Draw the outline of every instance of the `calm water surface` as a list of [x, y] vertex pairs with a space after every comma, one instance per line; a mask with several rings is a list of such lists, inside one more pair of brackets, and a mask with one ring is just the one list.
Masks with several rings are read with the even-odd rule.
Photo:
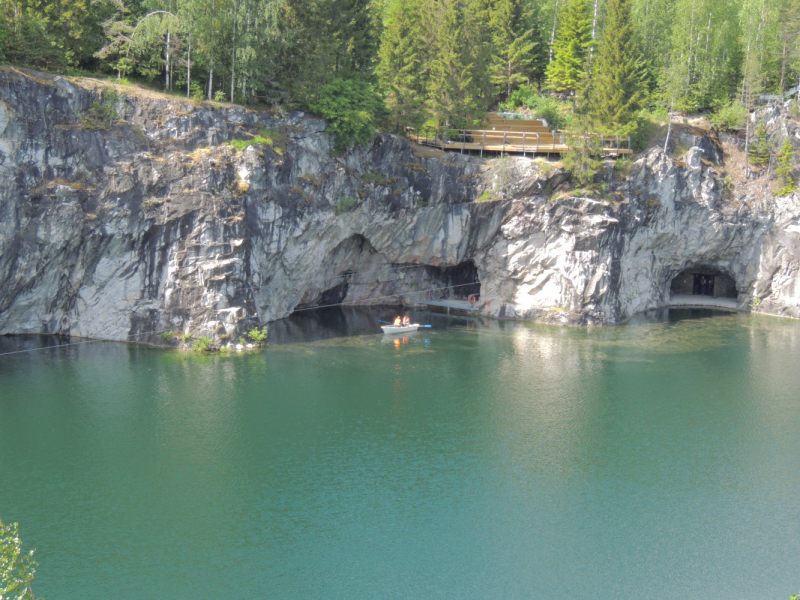
[[[389, 312], [337, 311], [290, 320], [274, 327], [269, 349], [242, 357], [200, 356], [107, 342], [0, 357], [0, 519], [20, 522], [24, 541], [35, 548], [41, 565], [34, 589], [49, 600], [94, 599], [414, 598], [781, 599], [800, 589], [800, 323], [755, 316], [686, 311], [641, 318], [620, 327], [577, 329], [431, 318], [437, 327], [393, 344], [375, 333], [374, 316], [389, 317]], [[47, 342], [37, 339], [0, 338], [0, 353]]]

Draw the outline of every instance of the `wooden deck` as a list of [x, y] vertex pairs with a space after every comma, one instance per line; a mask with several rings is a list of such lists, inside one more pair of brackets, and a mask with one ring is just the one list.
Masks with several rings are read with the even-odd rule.
[[[417, 143], [446, 150], [465, 152], [479, 152], [482, 157], [484, 152], [521, 154], [525, 156], [529, 154], [559, 154], [569, 150], [567, 132], [550, 130], [546, 123], [540, 119], [507, 119], [493, 113], [488, 113], [480, 129], [449, 130], [442, 128], [423, 128], [419, 130], [407, 129], [407, 137]], [[589, 134], [601, 138], [603, 155], [616, 156], [631, 153], [629, 136]]]

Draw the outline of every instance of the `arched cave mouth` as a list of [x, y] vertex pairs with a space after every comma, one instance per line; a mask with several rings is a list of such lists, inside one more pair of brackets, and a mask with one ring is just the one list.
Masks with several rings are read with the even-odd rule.
[[303, 293], [294, 311], [342, 305], [408, 305], [436, 300], [468, 300], [472, 295], [479, 299], [481, 288], [477, 267], [473, 260], [466, 260], [452, 266], [437, 266], [421, 263], [393, 262], [376, 250], [367, 238], [358, 233], [344, 240], [325, 256], [319, 268], [319, 277]]
[[706, 296], [717, 298], [738, 298], [738, 292], [735, 281], [731, 276], [716, 268], [705, 266], [697, 266], [685, 269], [673, 278], [670, 285], [671, 296], [684, 295]]
[[426, 266], [427, 275], [431, 282], [430, 288], [436, 288], [428, 294], [427, 299], [434, 300], [456, 299], [465, 300], [472, 295], [479, 299], [481, 287], [477, 268], [472, 260], [468, 260], [449, 267], [442, 267]]

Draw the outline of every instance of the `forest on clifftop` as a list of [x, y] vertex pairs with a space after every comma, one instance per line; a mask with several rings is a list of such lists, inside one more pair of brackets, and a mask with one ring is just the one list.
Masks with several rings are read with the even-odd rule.
[[800, 0], [0, 0], [0, 61], [74, 75], [92, 75], [134, 81], [198, 99], [298, 108], [322, 114], [346, 113], [344, 128], [352, 132], [378, 125], [396, 131], [426, 123], [458, 128], [474, 124], [486, 110], [527, 106], [558, 123], [558, 105], [591, 119], [593, 129], [630, 134], [643, 112], [712, 110], [735, 127], [763, 93], [780, 94], [797, 84], [800, 73]]

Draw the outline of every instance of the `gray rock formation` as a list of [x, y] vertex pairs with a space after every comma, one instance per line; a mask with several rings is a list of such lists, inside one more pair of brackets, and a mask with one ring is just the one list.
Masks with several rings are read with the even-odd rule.
[[[279, 319], [299, 308], [336, 304], [410, 304], [427, 298], [472, 293], [478, 277], [480, 310], [491, 316], [577, 324], [615, 323], [668, 303], [671, 280], [685, 268], [708, 265], [733, 277], [743, 310], [758, 295], [762, 311], [800, 317], [800, 198], [759, 197], [727, 187], [707, 149], [696, 143], [680, 163], [654, 148], [625, 175], [607, 164], [597, 193], [567, 192], [563, 170], [526, 158], [482, 160], [415, 147], [393, 135], [379, 135], [370, 147], [334, 157], [324, 122], [296, 112], [285, 116], [156, 97], [87, 80], [78, 81], [4, 68], [0, 74], [0, 333], [60, 333], [101, 339], [158, 342], [157, 332], [175, 330], [225, 340], [258, 323]], [[227, 142], [259, 135], [271, 141], [237, 150]]]

